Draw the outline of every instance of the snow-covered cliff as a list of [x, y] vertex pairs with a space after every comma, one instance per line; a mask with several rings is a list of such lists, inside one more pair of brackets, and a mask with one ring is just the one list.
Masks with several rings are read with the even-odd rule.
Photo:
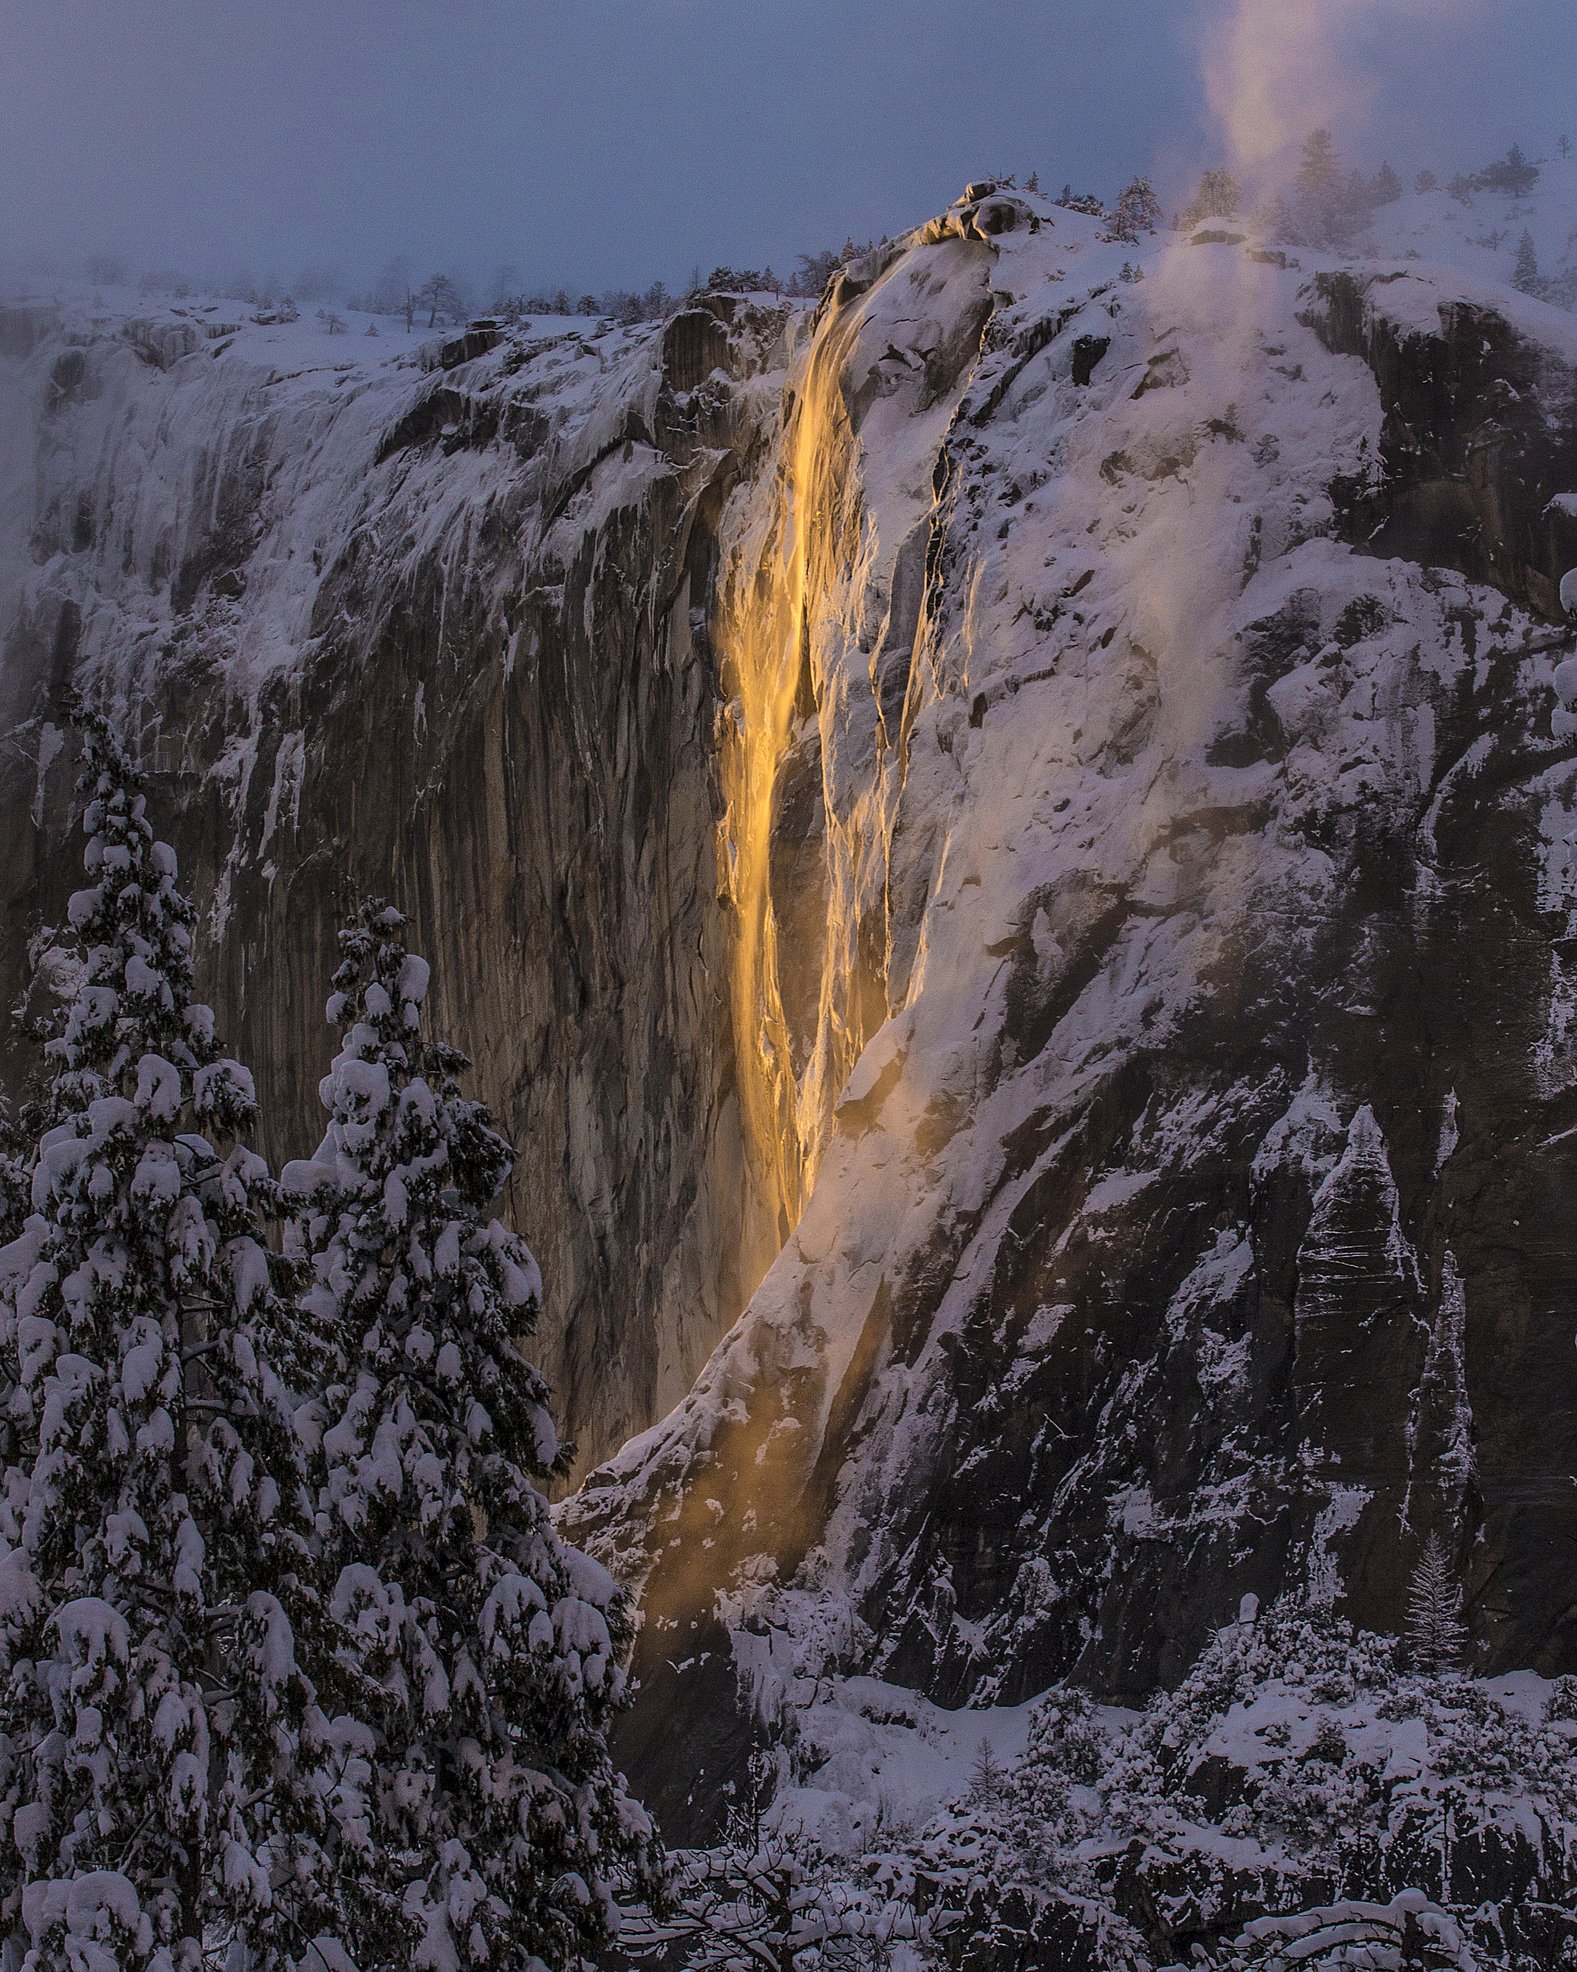
[[[1244, 1592], [1330, 1582], [1369, 1625], [1396, 1628], [1410, 1563], [1432, 1529], [1454, 1546], [1488, 1660], [1561, 1669], [1577, 1644], [1560, 1552], [1573, 1533], [1572, 1089], [1565, 957], [1573, 751], [1554, 696], [1561, 574], [1577, 557], [1573, 322], [1462, 271], [1395, 258], [1284, 266], [1249, 240], [1171, 241], [1141, 259], [1076, 216], [1032, 205], [990, 213], [986, 248], [966, 207], [826, 309], [779, 447], [776, 523], [757, 583], [802, 628], [779, 789], [816, 785], [811, 823], [785, 831], [781, 923], [807, 926], [777, 947], [787, 1047], [763, 1017], [764, 1073], [796, 1065], [793, 1137], [816, 1177], [753, 1304], [677, 1411], [585, 1483], [570, 1521], [646, 1587], [646, 1721], [671, 1746], [675, 1714], [695, 1723], [691, 1800], [725, 1779], [738, 1744], [716, 1724], [731, 1695], [779, 1722], [834, 1677], [869, 1673], [951, 1703], [1015, 1702], [1069, 1672], [1125, 1699], [1178, 1676]], [[788, 541], [820, 446], [858, 488], [858, 525], [811, 495], [845, 545], [808, 584]], [[814, 361], [836, 334], [842, 383], [829, 421]], [[843, 1047], [830, 1116], [815, 1108], [827, 1053]]]
[[1406, 1570], [1429, 1532], [1447, 1540], [1488, 1665], [1571, 1669], [1577, 1641], [1566, 1555], [1577, 1532], [1577, 1051], [1577, 749], [1554, 682], [1570, 643], [1557, 591], [1577, 555], [1577, 324], [1502, 285], [1514, 247], [1466, 242], [1443, 193], [1401, 202], [1362, 258], [1285, 257], [1234, 227], [1116, 243], [1089, 217], [989, 188], [840, 279], [816, 311], [719, 296], [652, 331], [462, 338], [421, 366], [309, 340], [296, 369], [249, 328], [230, 341], [48, 311], [8, 318], [7, 418], [29, 434], [26, 517], [10, 541], [0, 797], [17, 854], [5, 866], [9, 989], [32, 918], [66, 887], [48, 840], [71, 789], [51, 694], [69, 674], [109, 677], [133, 711], [224, 941], [216, 998], [293, 1136], [310, 1139], [325, 958], [346, 879], [393, 892], [438, 960], [445, 1015], [524, 1152], [513, 1206], [548, 1278], [547, 1366], [598, 1469], [564, 1511], [575, 1530], [645, 1593], [641, 1699], [626, 1746], [662, 1807], [706, 1809], [736, 1769], [753, 1715], [780, 1716], [836, 1676], [873, 1675], [941, 1701], [1014, 1704], [1070, 1671], [1123, 1699], [1178, 1676], [1243, 1595], [1307, 1580], [1340, 1588], [1358, 1621], [1395, 1629]]
[[357, 890], [388, 892], [409, 908], [438, 964], [440, 1016], [476, 1057], [480, 1083], [523, 1148], [510, 1203], [553, 1281], [542, 1349], [568, 1418], [590, 1453], [603, 1453], [676, 1401], [755, 1283], [739, 1273], [756, 1207], [739, 1189], [725, 929], [717, 901], [715, 692], [703, 647], [716, 514], [777, 398], [730, 381], [768, 369], [789, 328], [786, 315], [724, 298], [652, 332], [599, 334], [568, 323], [427, 347], [246, 323], [198, 304], [158, 326], [79, 305], [10, 311], [3, 379], [10, 539], [0, 545], [5, 817], [3, 989], [14, 1001], [34, 924], [61, 909], [70, 871], [56, 851], [74, 776], [57, 709], [66, 679], [107, 683], [140, 740], [184, 861], [205, 900], [221, 975], [208, 981], [237, 1043], [257, 1065], [278, 1158], [310, 1148], [322, 1126], [315, 1093], [330, 1038], [321, 1018], [337, 920]]

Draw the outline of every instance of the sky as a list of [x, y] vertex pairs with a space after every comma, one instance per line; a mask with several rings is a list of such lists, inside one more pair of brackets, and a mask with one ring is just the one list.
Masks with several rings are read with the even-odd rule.
[[969, 179], [1008, 171], [1111, 196], [1134, 172], [1151, 172], [1172, 199], [1222, 147], [1203, 78], [1232, 14], [1324, 13], [1351, 88], [1336, 91], [1338, 135], [1369, 166], [1389, 156], [1404, 170], [1472, 168], [1516, 140], [1536, 156], [1577, 123], [1577, 0], [246, 0], [0, 0], [0, 264], [25, 273], [72, 272], [91, 253], [201, 281], [339, 266], [353, 287], [398, 254], [481, 285], [509, 264], [526, 288], [679, 285], [720, 263], [791, 270], [799, 253], [901, 230], [947, 205]]

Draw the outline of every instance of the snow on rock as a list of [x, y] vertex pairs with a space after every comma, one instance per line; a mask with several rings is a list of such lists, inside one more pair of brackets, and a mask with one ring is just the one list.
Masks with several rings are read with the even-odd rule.
[[[714, 1703], [719, 1659], [754, 1697], [857, 1669], [946, 1703], [1011, 1704], [1069, 1673], [1124, 1699], [1182, 1671], [1190, 1645], [1158, 1634], [1154, 1609], [1187, 1607], [1189, 1625], [1292, 1580], [1340, 1581], [1383, 1618], [1408, 1498], [1435, 1514], [1460, 1498], [1464, 1428], [1551, 1476], [1560, 1454], [1473, 1390], [1481, 1274], [1499, 1269], [1499, 1225], [1483, 1224], [1475, 1261], [1421, 1227], [1417, 1143], [1435, 1146], [1448, 1093], [1459, 1120], [1446, 1186], [1483, 1167], [1485, 1106], [1526, 1100], [1552, 963], [1524, 838], [1482, 878], [1482, 814], [1570, 767], [1539, 735], [1558, 569], [1438, 533], [1396, 497], [1393, 548], [1373, 552], [1374, 517], [1414, 465], [1390, 460], [1390, 419], [1412, 385], [1406, 350], [1485, 332], [1484, 406], [1513, 370], [1525, 383], [1529, 499], [1563, 464], [1557, 437], [1577, 331], [1457, 263], [1276, 266], [1227, 243], [1140, 248], [1103, 241], [1098, 222], [1048, 206], [991, 242], [922, 233], [827, 304], [789, 375], [800, 386], [767, 492], [737, 495], [729, 583], [754, 582], [751, 620], [725, 610], [718, 641], [760, 663], [759, 621], [807, 622], [815, 712], [779, 729], [779, 799], [818, 784], [797, 863], [816, 883], [775, 893], [777, 976], [762, 975], [764, 1110], [810, 1188], [781, 1184], [790, 1233], [744, 1315], [669, 1418], [632, 1441], [565, 1507], [567, 1525], [646, 1594], [638, 1668], [654, 1716]], [[807, 567], [782, 549], [797, 488], [835, 515], [842, 551]], [[1530, 1650], [1558, 1619], [1554, 1577], [1494, 1647]], [[1516, 1039], [1485, 1049], [1475, 1015], [1488, 996], [1514, 1010]], [[1436, 406], [1443, 474], [1465, 440]], [[971, 295], [987, 299], [975, 350], [960, 335]], [[1410, 1420], [1409, 1393], [1428, 1372], [1431, 1408]], [[836, 359], [847, 424], [822, 395]], [[1575, 1375], [1537, 1341], [1540, 1378]]]
[[[325, 959], [333, 856], [410, 877], [475, 1019], [479, 1074], [528, 1152], [516, 1181], [555, 1290], [543, 1339], [573, 1427], [606, 1461], [564, 1512], [612, 1571], [646, 1588], [636, 1735], [654, 1772], [696, 1720], [732, 1719], [735, 1690], [804, 1696], [847, 1675], [1008, 1711], [1068, 1674], [1128, 1703], [1172, 1679], [1241, 1597], [1335, 1574], [1382, 1628], [1417, 1529], [1457, 1512], [1491, 1662], [1562, 1648], [1570, 1461], [1553, 1422], [1577, 1401], [1566, 1294], [1577, 979], [1568, 976], [1573, 776], [1560, 579], [1577, 557], [1568, 436], [1577, 333], [1559, 308], [1509, 292], [1504, 214], [1423, 193], [1385, 208], [1357, 256], [1259, 257], [1252, 239], [1114, 241], [1093, 216], [986, 192], [851, 269], [815, 311], [714, 296], [658, 330], [521, 332], [444, 370], [257, 325], [156, 367], [107, 319], [75, 315], [83, 374], [51, 382], [66, 332], [46, 324], [3, 383], [38, 445], [38, 494], [0, 569], [37, 760], [52, 665], [137, 689], [163, 744], [179, 737], [225, 825], [205, 850], [216, 921], [244, 932], [228, 985], [246, 1006], [265, 1093], [301, 1103], [319, 1042], [298, 987]], [[675, 1779], [676, 1812], [718, 1811], [737, 1781], [743, 1729], [706, 1774]], [[351, 1061], [338, 1130], [367, 1131], [382, 1098]], [[333, 1182], [349, 1138], [285, 1169], [296, 1196]], [[1552, 165], [1531, 217], [1553, 275], [1562, 189]], [[1462, 1501], [1468, 1454], [1508, 1483]]]

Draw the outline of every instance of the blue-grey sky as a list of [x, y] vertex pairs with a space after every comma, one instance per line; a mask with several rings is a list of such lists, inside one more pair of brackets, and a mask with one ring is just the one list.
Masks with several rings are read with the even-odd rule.
[[[527, 285], [674, 285], [720, 261], [791, 268], [798, 251], [900, 229], [946, 204], [969, 177], [1009, 169], [1110, 194], [1137, 169], [1177, 184], [1212, 152], [1198, 52], [1225, 0], [184, 0], [0, 0], [0, 251], [70, 267], [95, 251], [204, 278], [242, 269], [291, 279], [303, 265], [338, 262], [355, 282], [398, 253], [478, 279], [511, 262]], [[1447, 17], [1396, 12], [1421, 0], [1302, 0], [1341, 14], [1346, 44], [1380, 84], [1367, 129], [1346, 134], [1369, 163], [1471, 167], [1516, 138], [1535, 154], [1577, 123], [1577, 0], [1440, 0]]]

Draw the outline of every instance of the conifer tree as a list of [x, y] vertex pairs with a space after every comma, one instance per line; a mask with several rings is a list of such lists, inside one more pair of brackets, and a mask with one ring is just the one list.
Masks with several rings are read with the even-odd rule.
[[1330, 131], [1323, 127], [1312, 132], [1305, 142], [1297, 178], [1298, 190], [1306, 196], [1323, 196], [1333, 191], [1340, 182], [1341, 174], [1334, 140]]
[[1404, 194], [1401, 180], [1391, 163], [1385, 162], [1368, 186], [1368, 199], [1371, 206], [1376, 208], [1396, 202]]
[[1376, 203], [1375, 188], [1360, 172], [1344, 168], [1331, 133], [1324, 128], [1314, 131], [1306, 141], [1292, 190], [1280, 223], [1285, 237], [1313, 247], [1339, 247], [1353, 237], [1370, 220]]
[[1124, 187], [1113, 210], [1109, 228], [1112, 238], [1131, 243], [1136, 242], [1141, 233], [1153, 233], [1159, 229], [1162, 219], [1161, 205], [1148, 178], [1137, 177]]
[[1512, 280], [1512, 285], [1522, 292], [1537, 296], [1543, 292], [1543, 284], [1539, 267], [1535, 243], [1529, 230], [1524, 229], [1518, 248]]
[[320, 1092], [331, 1121], [315, 1159], [287, 1167], [285, 1185], [300, 1201], [290, 1243], [312, 1270], [303, 1304], [328, 1357], [315, 1421], [324, 1573], [340, 1628], [342, 1675], [371, 1728], [366, 1822], [349, 1836], [355, 1908], [350, 1948], [362, 1972], [397, 1966], [577, 1968], [599, 1949], [615, 1922], [609, 1879], [622, 1865], [649, 1877], [652, 1831], [609, 1763], [604, 1733], [623, 1697], [627, 1608], [604, 1570], [557, 1539], [536, 1484], [564, 1465], [541, 1378], [516, 1345], [537, 1313], [540, 1281], [530, 1253], [489, 1211], [511, 1169], [512, 1151], [457, 1083], [465, 1057], [422, 1034], [429, 967], [406, 948], [401, 914], [369, 902], [341, 935], [342, 958], [327, 1011], [342, 1045]]
[[31, 1175], [26, 1138], [22, 1127], [7, 1108], [0, 1106], [0, 1245], [7, 1243], [17, 1235], [27, 1214], [31, 1185]]
[[0, 1517], [0, 1905], [0, 1959], [27, 1972], [143, 1967], [180, 1972], [219, 1962], [270, 1972], [329, 1952], [318, 1842], [331, 1789], [326, 1726], [296, 1657], [295, 1618], [307, 1610], [305, 1476], [282, 1391], [258, 1352], [275, 1291], [256, 1220], [269, 1183], [262, 1163], [236, 1139], [255, 1115], [250, 1077], [215, 1046], [212, 1015], [193, 996], [191, 907], [177, 889], [174, 853], [154, 838], [134, 774], [104, 722], [89, 719], [85, 755], [87, 886], [70, 899], [78, 978], [53, 1024], [43, 1130], [31, 1155], [30, 1212], [0, 1256], [0, 1333], [15, 1353], [14, 1468]]
[[1231, 218], [1237, 216], [1243, 195], [1238, 181], [1230, 171], [1223, 169], [1209, 169], [1203, 173], [1193, 199], [1183, 215], [1183, 225], [1193, 226], [1208, 218]]
[[1462, 1593], [1439, 1535], [1430, 1534], [1410, 1582], [1405, 1636], [1413, 1668], [1424, 1675], [1436, 1675], [1461, 1669], [1467, 1645], [1467, 1634], [1462, 1618]]
[[[0, 1551], [15, 1540], [27, 1478], [26, 1460], [30, 1455], [31, 1432], [28, 1428], [28, 1406], [20, 1382], [20, 1365], [14, 1316], [10, 1312], [4, 1285], [0, 1281]], [[30, 1207], [31, 1161], [25, 1130], [9, 1110], [0, 1109], [0, 1253], [21, 1232]]]

